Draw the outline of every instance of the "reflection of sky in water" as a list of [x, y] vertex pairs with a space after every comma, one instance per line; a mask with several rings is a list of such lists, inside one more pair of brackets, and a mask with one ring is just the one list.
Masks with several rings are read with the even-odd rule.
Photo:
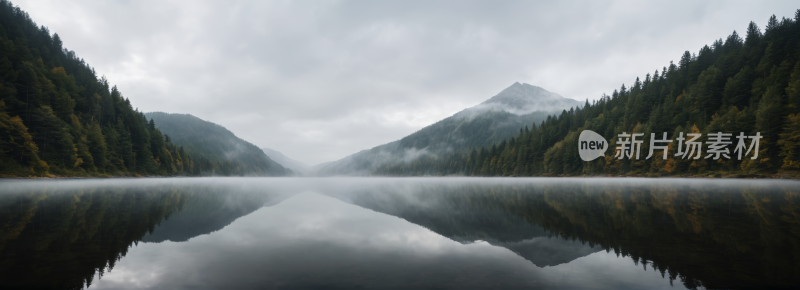
[[682, 289], [680, 282], [673, 287], [658, 272], [635, 265], [630, 258], [619, 258], [612, 252], [598, 251], [563, 264], [541, 268], [510, 250], [483, 242], [464, 244], [454, 241], [408, 221], [311, 192], [305, 192], [272, 206], [263, 208], [238, 219], [220, 231], [192, 238], [185, 242], [139, 243], [114, 268], [100, 279], [96, 276], [90, 289], [158, 288], [163, 289], [193, 288], [197, 289], [216, 288], [238, 289], [267, 288], [406, 288], [410, 287], [431, 288], [527, 288], [533, 286], [537, 288]]

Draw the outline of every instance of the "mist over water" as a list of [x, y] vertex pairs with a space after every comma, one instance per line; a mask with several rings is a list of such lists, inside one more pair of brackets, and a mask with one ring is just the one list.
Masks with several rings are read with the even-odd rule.
[[594, 178], [155, 178], [147, 179], [0, 180], [0, 216], [5, 222], [0, 241], [0, 271], [11, 274], [0, 278], [2, 285], [32, 285], [50, 288], [131, 289], [152, 288], [243, 289], [284, 288], [416, 288], [501, 289], [554, 288], [632, 289], [730, 288], [756, 286], [794, 287], [798, 269], [798, 182], [779, 180], [746, 180]]

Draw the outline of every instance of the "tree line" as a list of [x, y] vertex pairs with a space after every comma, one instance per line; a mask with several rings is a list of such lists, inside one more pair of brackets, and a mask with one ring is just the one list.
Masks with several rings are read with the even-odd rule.
[[[696, 53], [684, 52], [677, 64], [672, 63], [645, 76], [644, 81], [637, 77], [630, 87], [623, 85], [609, 96], [604, 94], [599, 99], [549, 117], [538, 125], [521, 128], [518, 135], [507, 140], [488, 146], [434, 156], [427, 156], [407, 163], [384, 166], [371, 172], [376, 175], [554, 176], [605, 175], [671, 176], [742, 176], [772, 174], [798, 175], [800, 168], [800, 9], [794, 19], [770, 17], [764, 31], [751, 21], [743, 38], [735, 31], [725, 39], [719, 39], [703, 47]], [[624, 132], [649, 135], [655, 132], [660, 140], [663, 132], [667, 132], [671, 140], [691, 133], [702, 134], [704, 143], [709, 133], [721, 132], [735, 136], [744, 133], [749, 136], [759, 133], [761, 137], [757, 159], [746, 158], [698, 159], [677, 157], [678, 149], [676, 140], [668, 146], [668, 158], [614, 158], [618, 135]], [[589, 162], [581, 160], [578, 151], [578, 136], [584, 130], [591, 130], [600, 134], [611, 143], [605, 157]], [[650, 143], [644, 142], [640, 151], [648, 154]]]

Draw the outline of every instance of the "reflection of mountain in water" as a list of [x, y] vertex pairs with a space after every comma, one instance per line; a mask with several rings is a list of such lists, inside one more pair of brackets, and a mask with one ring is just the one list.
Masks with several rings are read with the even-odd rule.
[[540, 267], [562, 264], [598, 251], [600, 248], [571, 240], [567, 240], [556, 237], [540, 226], [529, 222], [521, 216], [504, 210], [500, 207], [477, 207], [461, 204], [456, 200], [446, 199], [446, 188], [427, 187], [425, 193], [428, 199], [418, 200], [407, 191], [399, 192], [387, 188], [377, 191], [373, 190], [361, 192], [348, 197], [354, 204], [383, 213], [403, 218], [412, 223], [422, 226], [450, 239], [463, 243], [470, 243], [477, 240], [486, 241], [495, 246], [507, 248]]
[[[800, 198], [797, 181], [740, 181], [593, 179], [443, 179], [363, 179], [355, 181], [329, 180], [318, 182], [320, 192], [358, 206], [398, 217], [465, 244], [479, 239], [509, 249], [540, 267], [562, 264], [602, 249], [627, 257], [647, 271], [658, 271], [664, 276], [689, 288], [743, 288], [766, 287], [791, 288], [799, 283], [796, 277], [800, 276]], [[296, 187], [307, 187], [308, 179], [282, 183], [273, 179], [249, 188], [241, 187], [242, 179], [217, 180], [204, 184], [202, 179], [192, 179], [184, 183], [156, 180], [130, 182], [116, 180], [113, 186], [96, 186], [103, 181], [81, 181], [58, 183], [32, 183], [26, 190], [8, 190], [19, 183], [5, 183], [0, 189], [0, 220], [4, 221], [0, 237], [0, 285], [16, 288], [80, 288], [91, 283], [95, 273], [113, 269], [116, 262], [124, 257], [131, 246], [139, 241], [182, 241], [220, 229], [261, 206], [280, 202], [284, 198], [264, 188], [278, 184], [281, 192], [299, 192]]]
[[504, 242], [488, 241], [490, 244], [506, 248], [514, 252], [520, 256], [530, 261], [538, 267], [553, 266], [570, 262], [578, 258], [583, 257], [601, 250], [598, 246], [593, 247], [584, 243], [577, 241], [572, 241], [554, 237], [541, 237], [517, 242]]
[[142, 242], [160, 242], [164, 241], [183, 242], [200, 235], [213, 233], [223, 228], [242, 216], [247, 215], [264, 206], [269, 206], [279, 203], [282, 199], [273, 198], [269, 195], [257, 194], [250, 192], [215, 192], [217, 193], [199, 195], [186, 201], [180, 211], [173, 214], [160, 223], [150, 234], [142, 238]]
[[207, 234], [225, 227], [236, 219], [252, 212], [264, 205], [271, 205], [282, 201], [286, 196], [266, 192], [261, 188], [247, 188], [194, 181], [182, 184], [174, 184], [157, 180], [145, 184], [120, 181], [111, 186], [99, 181], [80, 181], [85, 186], [52, 186], [53, 183], [42, 183], [20, 191], [0, 191], [0, 221], [5, 221], [0, 227], [0, 285], [9, 289], [80, 289], [90, 286], [96, 273], [102, 274], [113, 269], [117, 261], [126, 256], [130, 247], [141, 241], [158, 242], [166, 240], [184, 241], [198, 235]]
[[476, 240], [491, 240], [511, 242], [546, 236], [546, 232], [543, 228], [532, 225], [520, 217], [501, 212], [486, 211], [481, 209], [457, 208], [451, 208], [440, 204], [430, 205], [417, 205], [406, 203], [401, 199], [394, 199], [381, 202], [368, 196], [361, 196], [353, 203], [359, 206], [383, 213], [399, 217], [418, 225], [422, 226], [450, 239], [464, 243], [470, 243]]
[[[671, 282], [679, 281], [688, 288], [727, 288], [768, 287], [791, 288], [800, 284], [796, 278], [800, 275], [800, 198], [797, 181], [750, 181], [730, 180], [722, 181], [662, 179], [652, 180], [588, 179], [534, 179], [532, 180], [428, 183], [417, 187], [388, 186], [358, 193], [348, 198], [358, 205], [401, 217], [455, 240], [466, 241], [487, 240], [496, 245], [508, 248], [538, 265], [551, 265], [566, 262], [600, 249], [630, 258], [644, 269], [657, 270]], [[553, 239], [546, 243], [537, 241], [545, 232], [572, 241], [578, 240], [582, 246]]]

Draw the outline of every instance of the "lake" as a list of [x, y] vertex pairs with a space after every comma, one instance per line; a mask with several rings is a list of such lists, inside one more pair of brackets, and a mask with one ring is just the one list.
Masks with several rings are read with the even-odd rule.
[[663, 179], [623, 178], [141, 178], [115, 179], [0, 180], [0, 288], [95, 289], [381, 289], [687, 289], [772, 287], [792, 288], [800, 284], [800, 182], [784, 180]]

